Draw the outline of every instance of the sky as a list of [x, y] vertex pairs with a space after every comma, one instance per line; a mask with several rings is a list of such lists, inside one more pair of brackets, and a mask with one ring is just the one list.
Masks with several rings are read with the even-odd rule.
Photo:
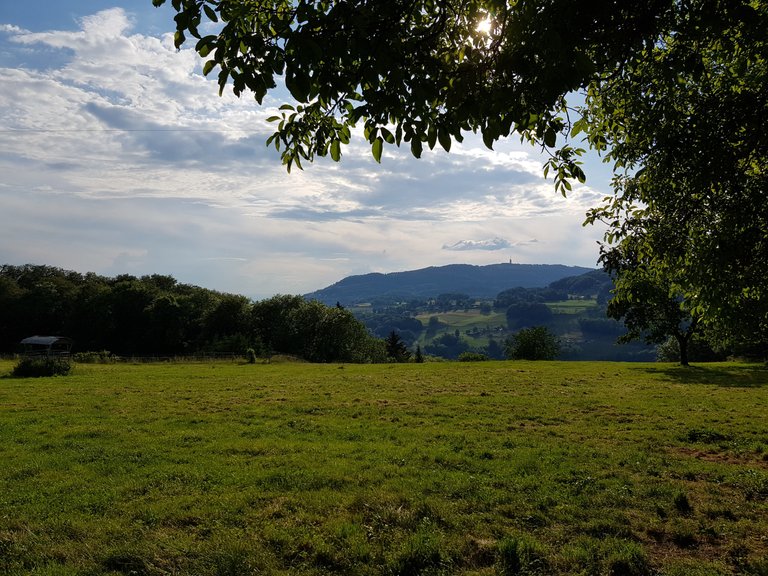
[[585, 162], [588, 181], [563, 198], [543, 176], [544, 155], [512, 137], [488, 149], [472, 133], [448, 154], [437, 148], [415, 160], [406, 148], [385, 147], [381, 164], [376, 163], [362, 137], [354, 138], [339, 164], [323, 158], [287, 174], [275, 149], [264, 146], [273, 129], [267, 120], [288, 97], [284, 91], [270, 95], [260, 107], [251, 96], [219, 95], [214, 75], [203, 77], [202, 63], [188, 44], [178, 51], [172, 46], [173, 8], [154, 8], [150, 0], [0, 0], [0, 264], [42, 264], [110, 276], [121, 274], [170, 274], [180, 282], [261, 299], [276, 294], [303, 294], [322, 288], [350, 275], [408, 270], [457, 263], [481, 265], [505, 262], [596, 266], [603, 228], [582, 225], [586, 211], [610, 192], [608, 170], [594, 157]]

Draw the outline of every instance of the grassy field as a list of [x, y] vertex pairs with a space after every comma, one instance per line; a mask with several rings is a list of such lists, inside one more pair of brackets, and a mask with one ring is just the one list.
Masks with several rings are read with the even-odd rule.
[[[0, 379], [0, 574], [147, 575], [337, 574], [364, 575], [510, 574], [711, 576], [737, 574], [768, 575], [768, 371], [762, 366], [723, 364], [688, 369], [660, 364], [486, 362], [359, 366], [291, 364], [260, 365], [214, 364], [78, 365], [71, 377], [44, 379]], [[9, 374], [12, 364], [0, 361], [0, 375]]]
[[[488, 314], [482, 314], [478, 309], [469, 311], [458, 311], [422, 314], [415, 317], [426, 327], [430, 317], [435, 316], [444, 325], [434, 333], [423, 333], [417, 341], [423, 346], [431, 342], [435, 337], [445, 333], [453, 334], [458, 329], [462, 337], [473, 347], [488, 346], [489, 336], [493, 335], [498, 340], [502, 342], [508, 336], [506, 314], [496, 312]], [[475, 333], [466, 333], [469, 331], [478, 331]]]
[[547, 305], [554, 314], [581, 314], [597, 307], [597, 301], [593, 299], [591, 300], [570, 300], [555, 302], [546, 302]]

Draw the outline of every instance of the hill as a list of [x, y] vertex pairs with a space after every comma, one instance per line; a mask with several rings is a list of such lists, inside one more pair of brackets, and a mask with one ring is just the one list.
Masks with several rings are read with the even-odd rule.
[[351, 305], [377, 298], [396, 298], [404, 300], [433, 297], [444, 293], [461, 293], [480, 298], [493, 298], [501, 291], [516, 287], [532, 288], [545, 287], [555, 281], [593, 271], [589, 268], [563, 265], [539, 265], [505, 263], [482, 266], [459, 264], [383, 274], [375, 273], [347, 277], [328, 287], [306, 295], [310, 299], [315, 299], [328, 304], [339, 302], [345, 305]]
[[555, 281], [548, 286], [551, 290], [564, 292], [572, 296], [586, 297], [587, 298], [596, 297], [599, 299], [606, 300], [610, 297], [610, 293], [613, 288], [613, 281], [610, 275], [602, 269], [596, 269], [580, 275], [566, 277]]

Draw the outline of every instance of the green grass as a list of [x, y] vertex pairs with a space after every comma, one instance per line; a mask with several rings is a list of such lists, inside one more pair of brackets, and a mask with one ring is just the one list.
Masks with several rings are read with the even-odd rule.
[[[80, 365], [66, 378], [0, 379], [0, 573], [14, 575], [192, 575], [279, 574], [437, 575], [442, 574], [694, 575], [767, 574], [768, 558], [768, 371], [761, 366], [724, 364], [688, 369], [662, 364], [488, 362], [361, 366], [291, 364], [269, 365], [232, 364]], [[0, 361], [0, 374], [11, 373], [12, 363]]]
[[[434, 338], [446, 333], [454, 334], [455, 330], [459, 330], [461, 337], [474, 347], [483, 347], [488, 345], [490, 334], [501, 343], [508, 336], [506, 314], [495, 312], [488, 314], [483, 314], [477, 309], [472, 310], [421, 314], [416, 317], [426, 328], [430, 317], [436, 316], [443, 325], [436, 332], [428, 334], [422, 333], [418, 341], [423, 346], [430, 343]], [[475, 331], [479, 333], [469, 334], [466, 331]], [[501, 331], [497, 330], [502, 327]]]
[[437, 316], [439, 321], [449, 325], [453, 329], [457, 328], [462, 330], [475, 327], [482, 328], [489, 326], [506, 326], [506, 317], [505, 313], [493, 312], [485, 315], [476, 309], [465, 311], [456, 311], [437, 313], [427, 313], [416, 316], [426, 328], [430, 317]]
[[572, 314], [576, 315], [581, 314], [597, 307], [597, 301], [593, 299], [589, 300], [570, 300], [554, 302], [547, 302], [546, 304], [554, 314]]

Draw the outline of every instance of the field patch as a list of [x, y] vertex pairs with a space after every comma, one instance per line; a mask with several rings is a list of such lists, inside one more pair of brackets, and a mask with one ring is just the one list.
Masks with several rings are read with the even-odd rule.
[[[389, 365], [232, 364], [76, 365], [70, 377], [0, 380], [0, 574], [203, 574], [413, 574], [700, 575], [765, 574], [768, 567], [768, 370], [758, 365], [719, 364], [691, 370], [665, 364], [484, 362]], [[0, 375], [11, 373], [12, 363], [0, 361]]]

